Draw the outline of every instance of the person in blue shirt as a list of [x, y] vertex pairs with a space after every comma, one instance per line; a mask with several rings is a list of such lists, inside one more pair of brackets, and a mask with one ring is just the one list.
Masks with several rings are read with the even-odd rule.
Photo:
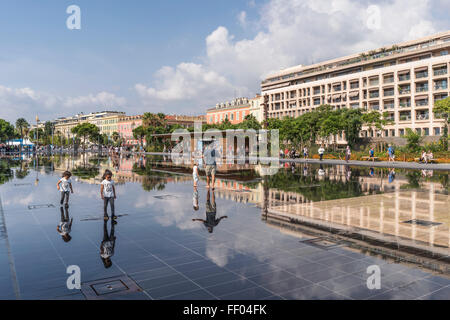
[[369, 156], [372, 161], [374, 161], [374, 150], [372, 146], [369, 151]]
[[389, 162], [395, 162], [395, 156], [394, 152], [395, 154], [394, 148], [390, 145], [389, 144], [388, 152]]

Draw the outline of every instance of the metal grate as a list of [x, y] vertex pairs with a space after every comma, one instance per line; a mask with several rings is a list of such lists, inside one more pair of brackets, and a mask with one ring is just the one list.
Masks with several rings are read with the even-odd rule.
[[166, 195], [155, 196], [153, 197], [161, 200], [166, 200], [175, 199], [179, 197], [175, 195], [171, 195], [170, 194]]
[[325, 250], [329, 250], [338, 247], [342, 247], [347, 245], [344, 241], [336, 241], [328, 237], [317, 237], [319, 238], [314, 238], [310, 239], [302, 240], [300, 242]]
[[417, 219], [413, 219], [413, 220], [404, 221], [403, 223], [413, 224], [414, 225], [418, 225], [422, 226], [429, 227], [440, 225], [443, 223], [441, 223], [430, 221]]
[[88, 300], [97, 300], [113, 298], [114, 296], [119, 297], [127, 295], [131, 293], [142, 292], [142, 289], [130, 278], [126, 276], [120, 276], [111, 278], [101, 279], [85, 283], [82, 284], [81, 290], [82, 292]]
[[30, 210], [46, 208], [52, 208], [56, 207], [52, 204], [44, 204], [40, 205], [28, 205], [28, 209]]

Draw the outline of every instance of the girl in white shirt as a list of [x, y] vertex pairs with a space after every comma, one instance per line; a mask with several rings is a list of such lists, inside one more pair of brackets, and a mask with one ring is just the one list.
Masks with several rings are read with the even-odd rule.
[[73, 193], [73, 190], [71, 180], [71, 172], [67, 171], [65, 171], [62, 178], [58, 181], [57, 185], [57, 189], [61, 192], [61, 195], [60, 204], [63, 205], [65, 199], [65, 206], [68, 207], [69, 197], [70, 193]]
[[103, 176], [103, 180], [101, 184], [101, 188], [100, 191], [102, 200], [103, 198], [104, 204], [104, 219], [105, 221], [109, 219], [109, 217], [107, 213], [107, 209], [108, 203], [110, 203], [111, 209], [111, 215], [114, 221], [118, 218], [115, 215], [115, 208], [114, 201], [116, 198], [116, 193], [115, 189], [114, 182], [112, 179], [112, 173], [110, 170], [106, 170]]

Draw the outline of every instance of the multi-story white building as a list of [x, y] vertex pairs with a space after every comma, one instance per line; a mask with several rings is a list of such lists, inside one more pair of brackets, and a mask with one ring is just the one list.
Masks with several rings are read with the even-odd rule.
[[383, 132], [374, 132], [368, 128], [363, 128], [362, 135], [370, 137], [379, 136], [386, 137], [401, 136], [406, 133], [406, 128], [410, 128], [425, 136], [440, 136], [445, 121], [432, 113], [434, 102], [449, 96], [450, 30], [436, 35], [395, 45], [389, 48], [382, 48], [365, 53], [348, 56], [308, 66], [299, 66], [283, 70], [270, 76], [261, 83], [262, 96], [267, 96], [268, 100], [265, 117], [270, 118], [296, 117], [324, 104], [329, 104], [336, 109], [345, 108], [361, 108], [367, 111], [375, 110], [388, 113], [388, 118], [394, 122], [386, 126]]

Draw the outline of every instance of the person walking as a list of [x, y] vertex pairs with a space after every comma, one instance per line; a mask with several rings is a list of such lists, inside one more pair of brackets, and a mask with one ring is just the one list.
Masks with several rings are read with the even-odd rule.
[[215, 184], [216, 166], [216, 152], [215, 143], [213, 142], [206, 148], [205, 149], [203, 157], [205, 160], [205, 165], [206, 165], [205, 169], [207, 181], [207, 187], [205, 188], [209, 189], [211, 186], [213, 191], [214, 189]]
[[69, 197], [71, 192], [73, 195], [73, 189], [72, 185], [71, 176], [72, 175], [70, 171], [65, 171], [62, 178], [58, 181], [57, 185], [57, 189], [61, 192], [60, 202], [61, 206], [63, 205], [65, 200], [65, 206], [68, 207]]
[[351, 157], [351, 150], [349, 145], [347, 145], [345, 153], [345, 161], [348, 162], [349, 162], [349, 161]]
[[321, 162], [323, 159], [323, 157], [325, 150], [323, 147], [323, 146], [322, 144], [318, 150], [318, 152], [320, 159]]
[[395, 162], [395, 153], [394, 148], [390, 145], [389, 144], [388, 153], [388, 162]]
[[305, 159], [309, 158], [308, 157], [308, 148], [305, 146], [303, 149], [304, 160]]
[[369, 157], [374, 163], [374, 150], [372, 146], [369, 151]]

